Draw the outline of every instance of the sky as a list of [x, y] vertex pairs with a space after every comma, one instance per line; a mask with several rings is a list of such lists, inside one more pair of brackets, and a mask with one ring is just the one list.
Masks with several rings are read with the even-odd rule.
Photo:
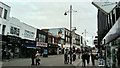
[[[76, 27], [77, 28], [76, 33], [82, 35], [82, 34], [85, 30], [85, 28], [87, 32], [86, 34], [86, 38], [89, 42], [88, 43], [89, 46], [92, 46], [92, 40], [95, 39], [91, 37], [94, 36], [97, 34], [97, 9], [93, 4], [92, 6], [92, 1], [94, 0], [2, 0], [0, 1], [10, 6], [11, 8], [10, 16], [13, 17], [17, 18], [21, 21], [30, 25], [36, 28], [42, 29], [49, 28], [64, 27], [69, 29], [69, 13], [65, 17], [64, 13], [70, 9], [70, 5], [72, 5], [73, 10], [78, 11], [76, 12], [72, 11], [72, 27]], [[85, 36], [85, 32], [84, 35], [82, 36]]]

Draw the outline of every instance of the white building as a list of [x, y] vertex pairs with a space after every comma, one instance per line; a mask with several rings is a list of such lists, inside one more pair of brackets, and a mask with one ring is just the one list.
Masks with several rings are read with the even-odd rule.
[[9, 19], [7, 26], [8, 26], [6, 33], [7, 31], [7, 35], [16, 36], [16, 37], [20, 37], [20, 32], [22, 27], [21, 26], [22, 23], [21, 23], [19, 19], [12, 17]]
[[8, 33], [6, 31], [7, 27], [8, 21], [10, 17], [10, 7], [7, 5], [1, 2], [0, 3], [0, 34], [5, 35]]
[[21, 31], [20, 34], [22, 39], [27, 39], [35, 41], [36, 37], [37, 28], [35, 28], [27, 24], [23, 23], [22, 23], [21, 27]]

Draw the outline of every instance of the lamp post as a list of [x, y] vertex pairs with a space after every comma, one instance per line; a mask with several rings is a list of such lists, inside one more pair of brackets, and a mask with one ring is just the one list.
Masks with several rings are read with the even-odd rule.
[[84, 30], [86, 31], [81, 34], [85, 34], [85, 47], [87, 42], [86, 35], [88, 32], [85, 30], [87, 29]]
[[[70, 5], [70, 10], [66, 12], [65, 11], [64, 15], [67, 15], [68, 12], [70, 13], [70, 64], [72, 64], [72, 47], [71, 49], [72, 41], [72, 37], [71, 33], [72, 33], [71, 31], [72, 27], [72, 11], [73, 13], [72, 5]], [[76, 12], [78, 11], [73, 11]]]

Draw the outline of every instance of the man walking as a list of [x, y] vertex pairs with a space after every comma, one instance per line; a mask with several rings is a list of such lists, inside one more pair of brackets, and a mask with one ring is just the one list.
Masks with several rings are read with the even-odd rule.
[[94, 66], [95, 65], [96, 53], [94, 46], [91, 53], [91, 55], [92, 65]]
[[34, 65], [35, 54], [36, 54], [34, 49], [31, 49], [31, 56], [32, 64], [30, 65]]
[[82, 62], [83, 64], [81, 65], [85, 67], [86, 65], [86, 55], [84, 51], [82, 54]]

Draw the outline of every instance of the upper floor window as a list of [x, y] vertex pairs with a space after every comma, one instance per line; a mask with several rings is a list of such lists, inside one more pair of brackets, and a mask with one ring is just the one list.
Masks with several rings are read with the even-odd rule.
[[49, 35], [48, 39], [48, 43], [51, 43], [51, 37]]
[[6, 25], [3, 25], [2, 30], [2, 34], [6, 33], [5, 32]]
[[19, 28], [13, 27], [11, 26], [10, 30], [10, 34], [13, 34], [19, 36], [20, 30]]
[[45, 42], [46, 36], [42, 34], [39, 34], [39, 41], [41, 42]]
[[33, 39], [34, 37], [34, 32], [30, 32], [32, 31], [25, 30], [24, 35], [24, 37], [31, 38]]
[[4, 8], [0, 7], [0, 17], [2, 17], [2, 13], [3, 9]]
[[4, 19], [7, 19], [7, 14], [8, 12], [5, 8], [4, 13]]
[[117, 21], [120, 16], [120, 8], [116, 8], [116, 19]]

